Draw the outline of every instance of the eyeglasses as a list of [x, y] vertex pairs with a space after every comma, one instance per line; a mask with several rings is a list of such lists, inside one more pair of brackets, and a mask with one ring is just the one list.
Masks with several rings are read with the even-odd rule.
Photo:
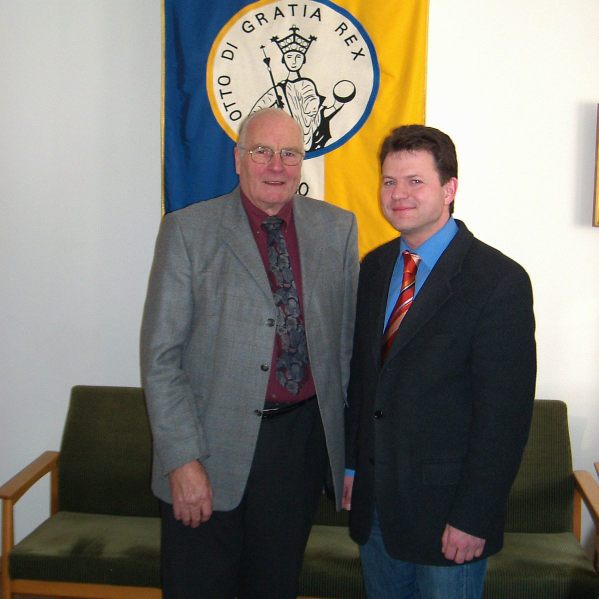
[[269, 164], [275, 154], [279, 154], [283, 164], [287, 166], [296, 166], [302, 161], [305, 153], [294, 150], [285, 148], [275, 152], [272, 148], [265, 146], [260, 146], [250, 149], [240, 146], [237, 148], [248, 152], [253, 162], [259, 164]]

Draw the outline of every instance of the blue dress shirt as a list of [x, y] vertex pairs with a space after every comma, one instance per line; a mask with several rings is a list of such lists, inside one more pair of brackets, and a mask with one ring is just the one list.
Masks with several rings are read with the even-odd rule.
[[416, 276], [414, 297], [416, 297], [419, 291], [431, 272], [439, 258], [448, 246], [458, 231], [458, 227], [454, 219], [450, 217], [447, 223], [436, 233], [422, 244], [415, 250], [409, 247], [402, 237], [400, 239], [400, 251], [394, 267], [389, 287], [384, 325], [385, 328], [401, 291], [401, 286], [403, 275], [403, 251], [406, 250], [417, 254], [421, 257]]
[[[403, 251], [406, 250], [418, 254], [421, 258], [416, 276], [415, 287], [415, 298], [440, 257], [446, 249], [458, 231], [458, 227], [454, 219], [450, 217], [447, 223], [440, 230], [418, 247], [417, 251], [409, 247], [402, 237], [400, 240], [400, 250], [393, 271], [389, 287], [384, 325], [384, 329], [395, 305], [400, 292], [403, 275]], [[345, 475], [352, 478], [356, 472], [352, 469], [346, 469]]]

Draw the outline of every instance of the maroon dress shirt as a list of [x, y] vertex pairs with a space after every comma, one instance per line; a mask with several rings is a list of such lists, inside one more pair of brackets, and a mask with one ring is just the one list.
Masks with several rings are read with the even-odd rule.
[[[268, 383], [265, 400], [268, 405], [283, 403], [287, 404], [302, 401], [314, 396], [316, 392], [314, 382], [309, 365], [307, 369], [307, 378], [297, 395], [292, 394], [279, 383], [276, 378], [276, 367], [277, 357], [281, 349], [280, 337], [276, 334]], [[299, 253], [299, 246], [293, 216], [293, 202], [286, 203], [276, 216], [283, 220], [282, 230], [286, 242], [303, 318], [305, 323], [305, 314], [303, 308], [301, 269]], [[267, 250], [267, 238], [266, 231], [260, 225], [270, 216], [249, 201], [241, 191], [241, 199], [266, 272], [268, 273], [270, 269]]]

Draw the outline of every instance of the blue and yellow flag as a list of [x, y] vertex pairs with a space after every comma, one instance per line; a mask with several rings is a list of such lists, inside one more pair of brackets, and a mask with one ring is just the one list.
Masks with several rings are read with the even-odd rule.
[[306, 0], [301, 2], [225, 0], [164, 0], [163, 193], [165, 212], [229, 192], [237, 183], [233, 161], [233, 150], [240, 122], [250, 113], [266, 106], [279, 106], [296, 118], [303, 130], [306, 155], [299, 192], [352, 210], [358, 218], [361, 255], [398, 234], [382, 218], [378, 202], [379, 177], [378, 152], [383, 138], [397, 125], [424, 122], [428, 0], [404, 0], [395, 3], [366, 0]]

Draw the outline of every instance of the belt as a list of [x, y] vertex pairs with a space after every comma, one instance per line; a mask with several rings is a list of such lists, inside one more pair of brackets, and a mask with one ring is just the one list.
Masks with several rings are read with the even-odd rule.
[[[283, 415], [292, 411], [310, 402], [316, 398], [316, 395], [301, 401], [287, 404], [281, 404], [277, 406], [268, 408], [267, 406], [261, 410], [256, 410], [256, 414], [260, 415], [262, 419], [267, 419], [277, 417]], [[268, 403], [265, 405], [269, 405]]]

